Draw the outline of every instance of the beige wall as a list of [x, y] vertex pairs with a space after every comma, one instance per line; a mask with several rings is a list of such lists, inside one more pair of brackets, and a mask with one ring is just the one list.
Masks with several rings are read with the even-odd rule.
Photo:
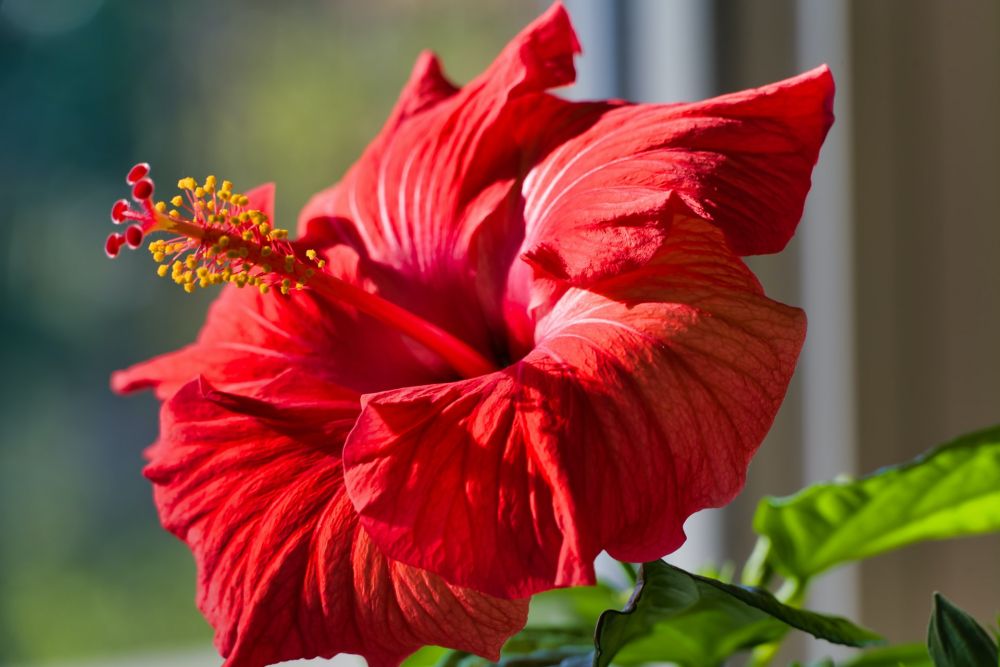
[[[852, 8], [855, 152], [855, 217], [859, 385], [860, 465], [865, 470], [908, 458], [933, 444], [969, 430], [1000, 422], [1000, 3], [990, 0], [898, 0], [891, 2], [854, 2]], [[897, 638], [919, 637], [925, 628], [930, 592], [937, 588], [987, 622], [1000, 613], [1000, 537], [916, 547], [876, 559], [862, 569], [864, 620]]]

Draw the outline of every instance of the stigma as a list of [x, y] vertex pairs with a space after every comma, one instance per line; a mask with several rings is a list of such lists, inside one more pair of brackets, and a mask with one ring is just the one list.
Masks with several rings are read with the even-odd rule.
[[179, 193], [166, 201], [153, 201], [155, 189], [148, 164], [140, 163], [131, 168], [126, 177], [133, 201], [121, 198], [111, 208], [111, 218], [114, 224], [128, 224], [123, 232], [111, 233], [105, 243], [105, 252], [109, 258], [115, 258], [123, 247], [139, 248], [150, 234], [161, 233], [166, 237], [153, 240], [147, 245], [161, 277], [171, 279], [190, 294], [197, 289], [227, 283], [242, 287], [250, 286], [265, 294], [271, 291], [286, 295], [292, 290], [304, 288], [315, 274], [324, 268], [324, 262], [314, 250], [299, 251], [289, 242], [287, 230], [274, 227], [266, 212], [252, 208], [249, 197], [234, 190], [233, 183], [224, 179], [220, 185], [215, 176], [209, 176], [201, 183], [190, 177], [180, 179], [177, 184]]

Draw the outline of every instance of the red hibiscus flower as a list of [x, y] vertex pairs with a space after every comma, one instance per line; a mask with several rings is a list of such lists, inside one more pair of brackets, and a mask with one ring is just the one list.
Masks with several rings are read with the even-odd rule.
[[217, 645], [231, 666], [252, 667], [294, 658], [359, 652], [374, 665], [393, 665], [422, 644], [440, 644], [495, 658], [503, 641], [524, 624], [527, 595], [550, 587], [594, 583], [593, 559], [602, 549], [626, 562], [657, 559], [683, 543], [682, 523], [691, 513], [728, 502], [741, 487], [750, 458], [766, 433], [786, 390], [805, 333], [802, 312], [769, 300], [739, 256], [780, 250], [797, 225], [819, 148], [830, 124], [833, 83], [826, 67], [774, 85], [693, 104], [571, 103], [545, 92], [571, 82], [577, 43], [564, 9], [558, 4], [515, 38], [485, 73], [460, 90], [445, 79], [432, 55], [422, 55], [383, 131], [341, 182], [315, 197], [302, 212], [298, 242], [271, 226], [273, 187], [238, 195], [228, 183], [180, 181], [184, 196], [154, 205], [147, 166], [139, 165], [128, 176], [139, 208], [119, 201], [112, 218], [135, 223], [107, 241], [109, 255], [157, 230], [176, 236], [150, 245], [160, 271], [189, 290], [228, 281], [196, 343], [114, 375], [118, 392], [152, 387], [163, 400], [160, 435], [146, 469], [164, 525], [192, 547], [199, 569], [198, 604], [217, 631]]

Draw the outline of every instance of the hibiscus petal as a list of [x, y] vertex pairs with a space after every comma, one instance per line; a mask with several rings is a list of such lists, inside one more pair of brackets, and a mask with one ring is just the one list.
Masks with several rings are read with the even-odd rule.
[[530, 152], [543, 156], [527, 175], [523, 187], [526, 234], [523, 249], [527, 259], [552, 276], [580, 282], [639, 266], [650, 258], [665, 235], [671, 214], [680, 211], [717, 223], [738, 255], [778, 252], [786, 244], [799, 221], [820, 147], [832, 121], [833, 81], [828, 68], [824, 66], [785, 81], [692, 104], [573, 103], [551, 98], [536, 104], [533, 113], [550, 118], [543, 124], [525, 124], [520, 140]]
[[[313, 380], [341, 385], [362, 392], [450, 377], [450, 370], [423, 348], [371, 318], [342, 305], [328, 301], [313, 291], [294, 292], [287, 297], [260, 294], [255, 290], [227, 286], [210, 308], [206, 322], [196, 342], [177, 351], [154, 358], [113, 374], [111, 383], [114, 390], [123, 394], [152, 387], [159, 398], [167, 398], [183, 385], [201, 375], [223, 390], [253, 395], [256, 389], [290, 367], [298, 368]], [[355, 284], [364, 284], [364, 279], [355, 272], [357, 258], [348, 249], [341, 249], [353, 256], [355, 265], [345, 259], [331, 265], [339, 276]]]
[[805, 333], [802, 312], [767, 299], [751, 273], [728, 248], [719, 229], [702, 220], [679, 219], [670, 226], [660, 252], [642, 268], [583, 288], [568, 289], [535, 329], [536, 348], [517, 364], [494, 374], [457, 383], [401, 389], [362, 397], [363, 412], [348, 438], [344, 454], [346, 487], [367, 531], [389, 557], [438, 573], [450, 582], [505, 597], [524, 596], [549, 587], [594, 583], [593, 560], [602, 549], [623, 560], [642, 561], [661, 557], [683, 543], [683, 520], [698, 509], [724, 504], [740, 490], [749, 460], [768, 430], [786, 390]]
[[[558, 3], [513, 39], [486, 71], [453, 95], [433, 60], [422, 58], [382, 133], [337, 185], [313, 197], [300, 216], [300, 231], [320, 246], [341, 243], [354, 247], [365, 262], [391, 268], [392, 275], [379, 282], [387, 297], [404, 304], [486, 352], [493, 346], [489, 319], [498, 309], [481, 314], [475, 277], [479, 262], [476, 230], [497, 211], [509, 207], [522, 162], [511, 139], [516, 127], [532, 120], [514, 112], [511, 103], [574, 80], [573, 56], [580, 49], [564, 8]], [[516, 229], [508, 248], [490, 247], [490, 266], [509, 264], [520, 240], [521, 232]]]
[[190, 545], [198, 566], [198, 605], [216, 630], [216, 643], [228, 667], [261, 667], [285, 660], [331, 656], [340, 652], [361, 653], [373, 667], [397, 665], [406, 655], [425, 644], [443, 645], [497, 659], [501, 644], [525, 623], [527, 602], [501, 600], [446, 584], [437, 576], [387, 559], [361, 528], [343, 488], [339, 448], [359, 409], [356, 401], [316, 399], [289, 402], [285, 393], [294, 383], [281, 382], [264, 392], [282, 397], [277, 403], [217, 392], [201, 379], [185, 385], [163, 407], [160, 441], [149, 451], [151, 462], [145, 472], [155, 485], [155, 498], [164, 526]]

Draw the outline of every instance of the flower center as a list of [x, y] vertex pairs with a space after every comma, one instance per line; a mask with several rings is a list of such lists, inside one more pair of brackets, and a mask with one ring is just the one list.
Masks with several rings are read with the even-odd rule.
[[351, 306], [408, 336], [437, 354], [465, 378], [495, 371], [495, 366], [473, 348], [448, 332], [397, 305], [334, 276], [326, 270], [325, 260], [313, 249], [301, 249], [288, 240], [288, 230], [274, 228], [265, 212], [250, 207], [250, 199], [244, 194], [234, 192], [232, 183], [224, 180], [219, 187], [215, 176], [208, 176], [202, 184], [189, 177], [177, 182], [181, 193], [168, 201], [153, 202], [154, 184], [149, 175], [149, 164], [141, 163], [131, 169], [126, 178], [138, 208], [123, 198], [112, 206], [111, 217], [116, 224], [130, 223], [124, 232], [110, 234], [105, 243], [105, 253], [111, 258], [116, 257], [123, 246], [139, 248], [148, 234], [163, 232], [172, 237], [153, 241], [148, 245], [161, 278], [168, 275], [188, 293], [211, 285], [231, 283], [240, 288], [250, 285], [265, 294], [273, 290], [277, 298], [284, 298], [294, 290], [313, 289], [331, 299]]

